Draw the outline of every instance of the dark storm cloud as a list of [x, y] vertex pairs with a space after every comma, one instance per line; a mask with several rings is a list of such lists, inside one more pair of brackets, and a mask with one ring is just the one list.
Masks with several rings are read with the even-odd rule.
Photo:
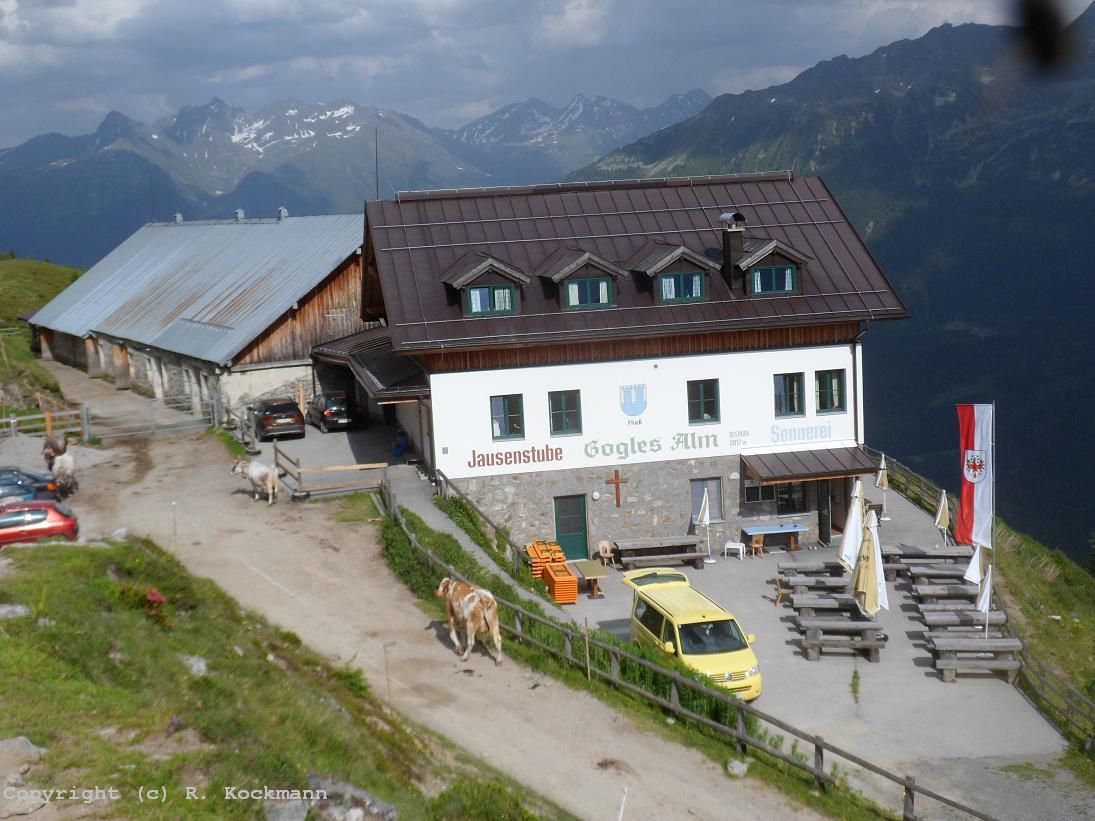
[[[857, 56], [901, 37], [915, 37], [941, 22], [1004, 22], [1010, 17], [1008, 0], [773, 0], [727, 3], [708, 0], [364, 0], [0, 0], [0, 95], [7, 115], [0, 122], [0, 145], [9, 145], [46, 130], [76, 133], [92, 130], [110, 108], [148, 122], [215, 95], [252, 111], [277, 99], [348, 100], [406, 111], [431, 125], [455, 126], [506, 103], [535, 96], [560, 105], [576, 93], [599, 94], [648, 105], [672, 93], [700, 87], [714, 94], [781, 83], [812, 63], [843, 53]], [[1087, 0], [1069, 0], [1069, 12], [1076, 14]]]

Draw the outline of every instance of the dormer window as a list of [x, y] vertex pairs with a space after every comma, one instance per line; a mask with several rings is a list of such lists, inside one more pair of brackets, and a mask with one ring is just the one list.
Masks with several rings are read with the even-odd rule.
[[563, 282], [565, 307], [569, 309], [576, 309], [608, 306], [612, 304], [612, 283], [609, 277], [597, 277], [593, 278], [571, 279]]
[[511, 265], [490, 255], [479, 252], [471, 252], [461, 257], [446, 270], [442, 281], [450, 290], [452, 297], [450, 304], [455, 304], [458, 295], [465, 317], [472, 318], [520, 313], [520, 287], [530, 282], [529, 277]]
[[793, 292], [798, 290], [798, 276], [797, 265], [781, 265], [779, 266], [758, 267], [752, 269], [753, 285], [752, 290], [754, 294], [769, 293], [778, 293]]
[[685, 272], [683, 273], [664, 273], [658, 275], [658, 293], [662, 303], [677, 303], [698, 301], [705, 298], [704, 276], [703, 272]]
[[469, 287], [465, 289], [466, 295], [466, 313], [470, 316], [497, 315], [511, 314], [515, 313], [515, 285], [490, 285]]

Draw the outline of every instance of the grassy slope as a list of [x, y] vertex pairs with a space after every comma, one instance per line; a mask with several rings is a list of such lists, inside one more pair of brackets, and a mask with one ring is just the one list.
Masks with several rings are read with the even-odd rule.
[[33, 357], [29, 348], [30, 334], [26, 325], [15, 320], [20, 313], [41, 307], [75, 280], [81, 274], [77, 269], [31, 260], [0, 258], [0, 328], [18, 327], [18, 334], [1, 336], [3, 348], [0, 357], [0, 385], [10, 386], [8, 391], [0, 391], [0, 412], [7, 413], [29, 408], [33, 403], [29, 398], [39, 391], [58, 392], [57, 382]]
[[[533, 818], [525, 800], [552, 818], [563, 813], [498, 780], [481, 780], [482, 764], [455, 760], [428, 735], [404, 726], [373, 697], [359, 672], [329, 666], [291, 635], [246, 612], [210, 582], [190, 576], [173, 558], [147, 541], [136, 541], [98, 550], [57, 545], [2, 552], [16, 567], [0, 581], [0, 603], [24, 603], [33, 609], [34, 617], [0, 623], [0, 738], [23, 734], [50, 753], [28, 777], [36, 786], [113, 785], [121, 791], [122, 799], [107, 810], [112, 817], [262, 817], [260, 801], [222, 801], [224, 787], [303, 789], [310, 773], [349, 781], [396, 805], [401, 818]], [[147, 614], [144, 596], [150, 584], [167, 596], [164, 624]], [[137, 786], [167, 785], [166, 804], [138, 804]], [[178, 653], [201, 656], [208, 661], [208, 676], [196, 677], [187, 672]], [[199, 786], [205, 801], [184, 801], [183, 786]]]

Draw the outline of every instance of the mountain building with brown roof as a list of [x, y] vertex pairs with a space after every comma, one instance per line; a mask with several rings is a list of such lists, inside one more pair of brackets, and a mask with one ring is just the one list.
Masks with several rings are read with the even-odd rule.
[[764, 522], [799, 523], [824, 543], [843, 519], [852, 476], [874, 470], [863, 451], [863, 388], [861, 339], [869, 322], [906, 316], [900, 299], [822, 180], [781, 173], [408, 193], [366, 205], [363, 320], [384, 320], [387, 327], [321, 346], [318, 357], [350, 366], [365, 391], [378, 402], [395, 404], [397, 417], [428, 464], [466, 492], [496, 523], [509, 527], [516, 542], [556, 538], [571, 557], [588, 557], [600, 539], [682, 535], [693, 530], [707, 491], [712, 544], [740, 540], [742, 526]]

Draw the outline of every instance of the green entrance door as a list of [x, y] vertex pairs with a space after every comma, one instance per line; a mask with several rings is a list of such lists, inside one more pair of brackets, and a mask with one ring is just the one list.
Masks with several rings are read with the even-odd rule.
[[568, 559], [585, 559], [589, 557], [587, 541], [585, 499], [583, 495], [574, 496], [554, 497], [556, 528], [556, 539]]

